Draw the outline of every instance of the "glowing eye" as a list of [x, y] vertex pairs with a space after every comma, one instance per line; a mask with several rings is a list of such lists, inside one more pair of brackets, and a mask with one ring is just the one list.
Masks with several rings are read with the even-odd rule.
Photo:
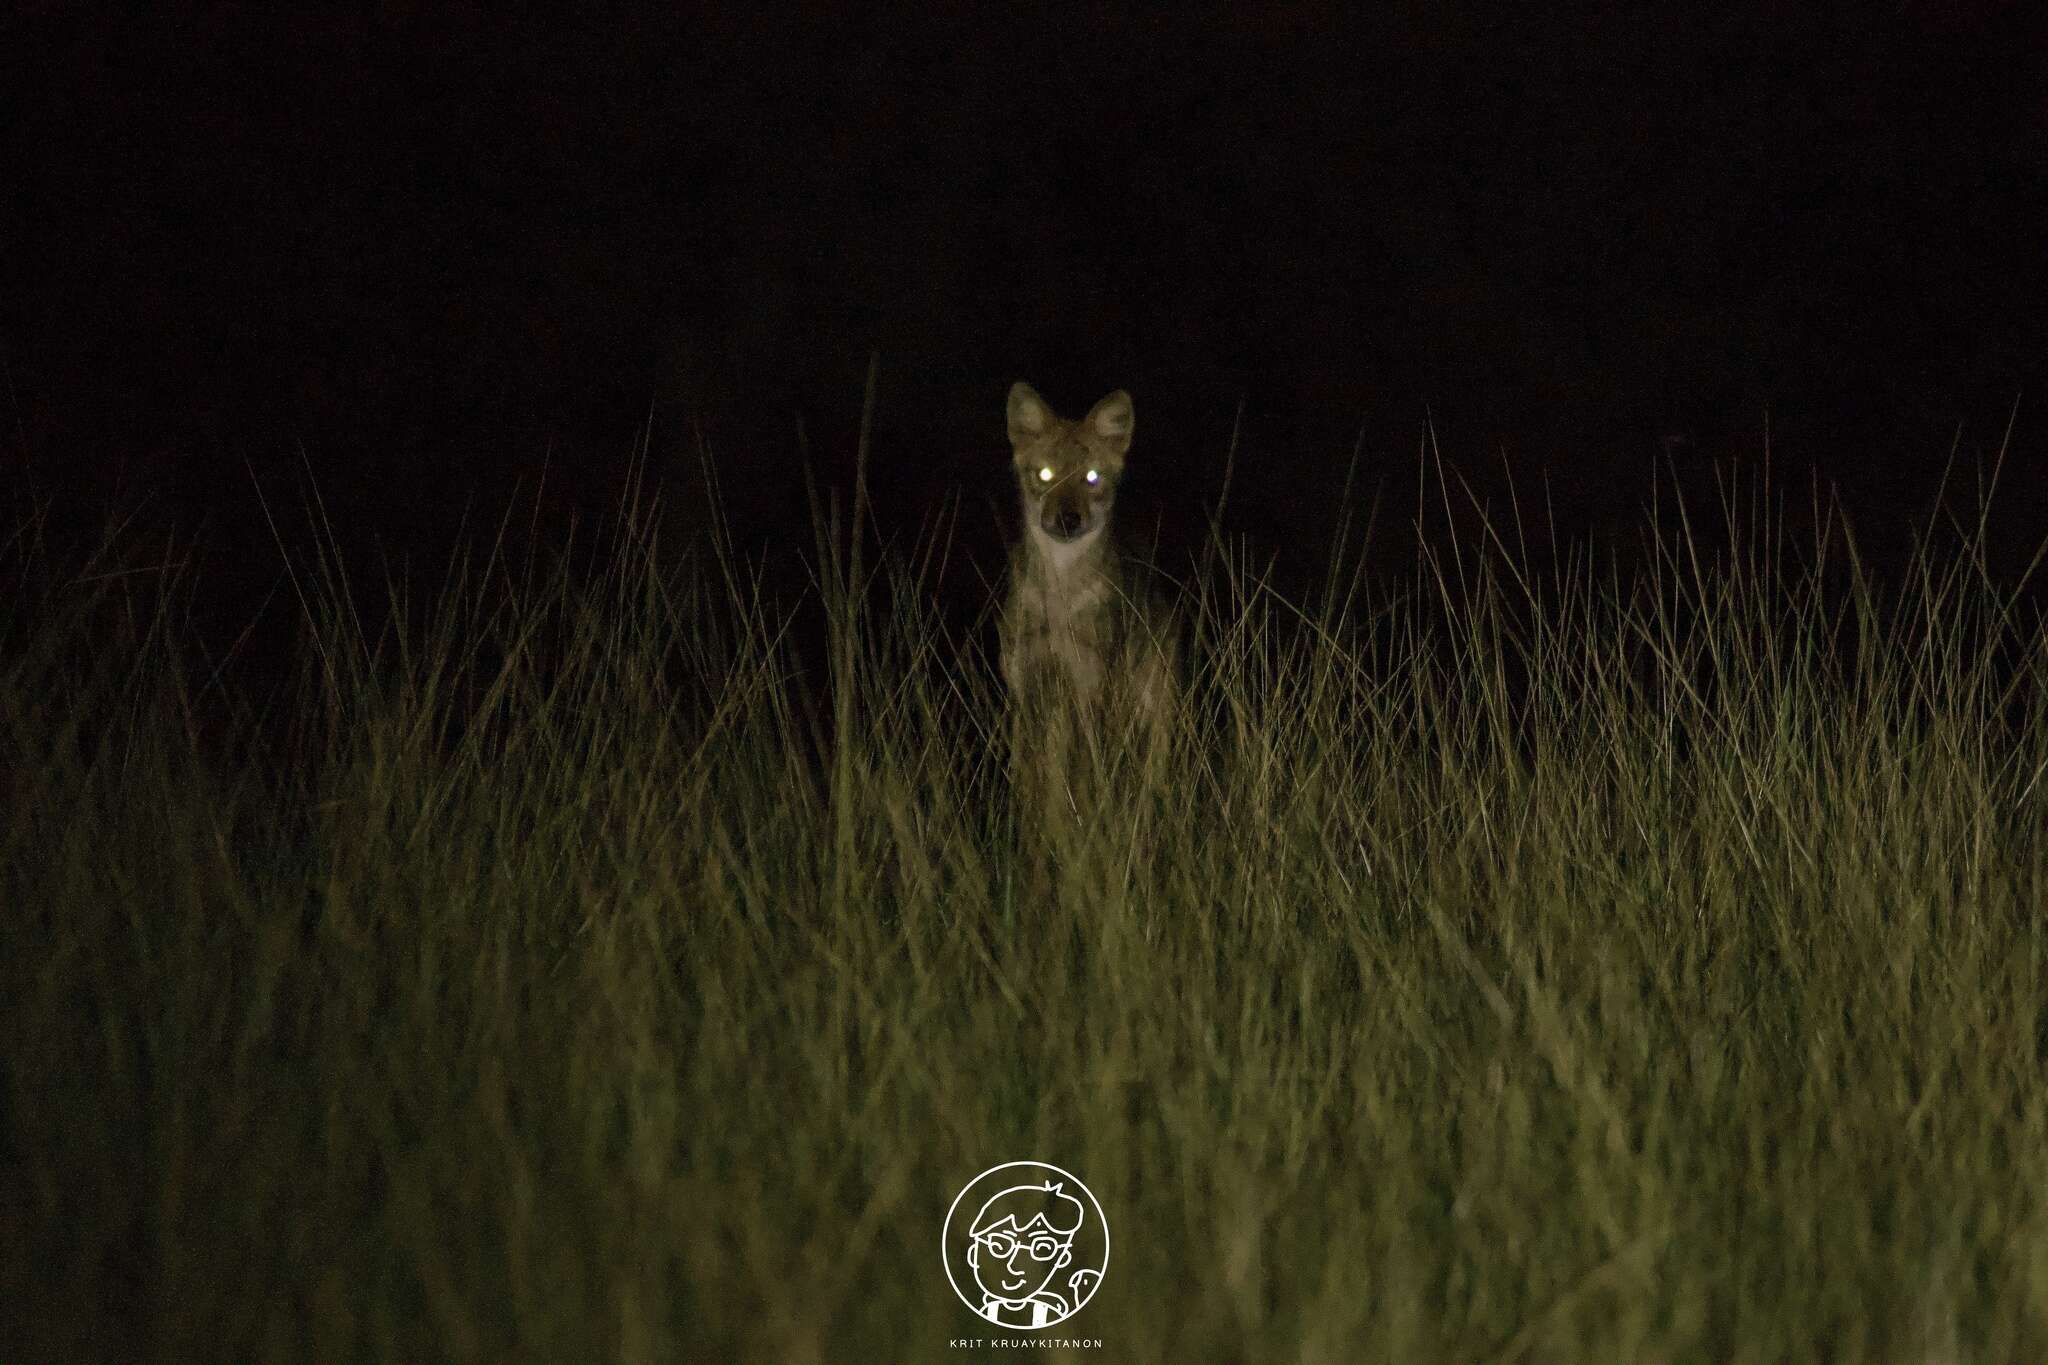
[[1054, 472], [1051, 467], [1041, 467], [1038, 473], [1038, 477], [1041, 482], [1048, 483], [1054, 480]]
[[1099, 482], [1100, 476], [1097, 470], [1091, 469], [1086, 472], [1085, 478], [1088, 484], [1093, 485]]

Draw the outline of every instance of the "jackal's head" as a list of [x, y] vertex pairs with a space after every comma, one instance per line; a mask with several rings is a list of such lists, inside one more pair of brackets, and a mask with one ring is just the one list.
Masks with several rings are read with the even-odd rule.
[[1102, 398], [1079, 422], [1060, 419], [1027, 383], [1014, 383], [1007, 400], [1007, 427], [1023, 501], [1027, 535], [1042, 536], [1058, 547], [1074, 547], [1099, 535], [1107, 527], [1116, 487], [1132, 437], [1134, 422], [1132, 399], [1122, 389]]

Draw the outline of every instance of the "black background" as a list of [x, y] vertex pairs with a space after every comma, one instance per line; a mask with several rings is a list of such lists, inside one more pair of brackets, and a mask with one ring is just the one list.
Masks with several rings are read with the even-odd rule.
[[848, 487], [869, 357], [880, 356], [870, 474], [881, 529], [909, 534], [953, 501], [972, 554], [993, 565], [1009, 503], [1001, 396], [1021, 376], [1072, 415], [1115, 386], [1134, 392], [1139, 428], [1125, 504], [1172, 548], [1196, 539], [1239, 431], [1225, 522], [1312, 581], [1359, 451], [1354, 513], [1381, 496], [1381, 544], [1403, 556], [1426, 432], [1496, 511], [1512, 489], [1541, 539], [1609, 538], [1640, 525], [1653, 476], [1710, 492], [1716, 471], [1762, 472], [1795, 504], [1837, 490], [1881, 560], [1922, 523], [1957, 432], [1965, 471], [1994, 454], [2018, 411], [1993, 531], [2013, 564], [2048, 511], [2034, 401], [2048, 351], [2048, 62], [2024, 5], [1910, 3], [1860, 6], [1374, 5], [1341, 20], [1310, 6], [1177, 10], [938, 7], [926, 12], [604, 8], [537, 22], [479, 6], [203, 7], [136, 18], [110, 7], [45, 2], [0, 21], [6, 451], [34, 493], [86, 510], [147, 499], [148, 516], [204, 532], [253, 586], [276, 573], [255, 491], [292, 503], [311, 478], [344, 542], [410, 553], [449, 542], [463, 513], [538, 494], [548, 526], [612, 504], [638, 440], [687, 520], [701, 495], [694, 440], [709, 443], [742, 542], [763, 550], [811, 545], [802, 458], [826, 490]]

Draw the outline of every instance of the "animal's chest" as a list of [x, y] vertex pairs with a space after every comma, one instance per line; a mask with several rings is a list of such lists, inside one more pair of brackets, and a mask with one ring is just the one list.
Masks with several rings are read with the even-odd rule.
[[1040, 687], [1055, 680], [1082, 696], [1093, 695], [1101, 686], [1106, 670], [1105, 650], [1097, 632], [1071, 629], [1053, 628], [1025, 640], [1020, 644], [1018, 669], [1027, 687]]
[[1063, 690], [1082, 700], [1098, 693], [1112, 667], [1118, 638], [1113, 599], [1107, 585], [1092, 586], [1063, 598], [1029, 586], [1019, 591], [1009, 606], [1004, 633], [1004, 671], [1011, 688], [1022, 696]]

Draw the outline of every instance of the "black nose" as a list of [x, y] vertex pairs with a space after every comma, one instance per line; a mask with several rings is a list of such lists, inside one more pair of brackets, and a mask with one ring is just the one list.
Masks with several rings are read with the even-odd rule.
[[1048, 520], [1047, 526], [1050, 533], [1061, 539], [1070, 539], [1080, 534], [1085, 524], [1085, 519], [1079, 511], [1071, 508], [1062, 508], [1055, 511]]

